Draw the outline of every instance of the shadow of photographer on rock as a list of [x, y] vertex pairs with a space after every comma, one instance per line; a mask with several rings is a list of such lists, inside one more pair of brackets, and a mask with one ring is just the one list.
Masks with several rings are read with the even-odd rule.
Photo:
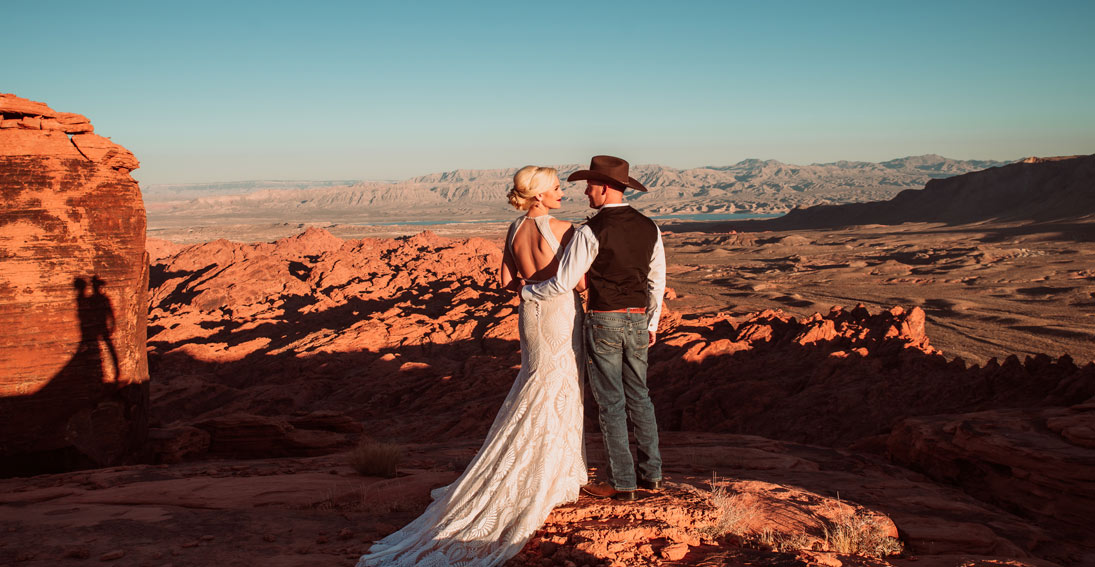
[[[104, 383], [111, 382], [118, 383], [120, 376], [118, 356], [112, 338], [116, 326], [113, 307], [109, 299], [103, 292], [106, 282], [96, 275], [91, 278], [92, 294], [87, 296], [87, 281], [82, 278], [75, 278], [77, 312], [80, 320], [81, 339], [77, 357], [83, 352], [87, 352], [91, 356], [102, 357], [101, 346], [105, 346], [110, 358], [113, 370], [111, 380], [104, 374], [100, 382]], [[102, 368], [101, 359], [98, 365], [90, 365]]]
[[73, 278], [74, 302], [80, 333], [75, 352], [64, 366], [40, 389], [30, 394], [0, 399], [0, 414], [13, 417], [9, 426], [36, 433], [30, 436], [5, 432], [2, 437], [7, 454], [0, 468], [0, 476], [35, 474], [116, 464], [132, 448], [127, 446], [131, 430], [140, 419], [141, 398], [147, 398], [147, 384], [127, 384], [123, 382], [119, 355], [115, 344], [116, 318], [113, 304], [105, 292], [108, 283], [97, 275]]

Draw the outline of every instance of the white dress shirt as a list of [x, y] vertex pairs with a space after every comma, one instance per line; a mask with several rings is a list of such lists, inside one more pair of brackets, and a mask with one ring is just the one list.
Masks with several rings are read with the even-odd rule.
[[[556, 275], [550, 279], [539, 283], [524, 286], [520, 292], [523, 300], [543, 300], [572, 291], [584, 274], [588, 271], [599, 251], [599, 243], [589, 226], [581, 225], [575, 231], [571, 240], [563, 252]], [[648, 300], [646, 310], [649, 331], [656, 332], [662, 308], [662, 301], [666, 283], [666, 264], [663, 244], [659, 228], [656, 242], [652, 253], [647, 281]], [[615, 207], [630, 206], [626, 203], [602, 205], [605, 207]]]

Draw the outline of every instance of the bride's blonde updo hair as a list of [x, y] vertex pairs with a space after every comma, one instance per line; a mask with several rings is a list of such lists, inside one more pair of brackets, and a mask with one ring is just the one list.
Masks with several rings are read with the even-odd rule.
[[533, 206], [535, 196], [552, 189], [558, 181], [557, 170], [553, 168], [529, 165], [522, 168], [514, 176], [513, 185], [507, 196], [510, 204], [520, 210], [527, 210]]

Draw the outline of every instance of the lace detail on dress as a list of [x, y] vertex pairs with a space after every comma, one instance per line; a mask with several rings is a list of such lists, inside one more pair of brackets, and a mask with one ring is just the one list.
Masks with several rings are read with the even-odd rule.
[[[497, 566], [517, 554], [555, 506], [578, 499], [580, 487], [587, 482], [583, 437], [582, 373], [578, 364], [581, 354], [581, 307], [576, 292], [541, 301], [523, 301], [518, 308], [522, 358], [521, 368], [480, 449], [458, 480], [431, 493], [434, 499], [422, 515], [403, 528], [377, 542], [358, 562], [358, 567], [389, 566]], [[545, 215], [534, 219], [540, 232], [558, 256], [559, 247]], [[524, 216], [511, 226], [507, 247], [523, 220]]]

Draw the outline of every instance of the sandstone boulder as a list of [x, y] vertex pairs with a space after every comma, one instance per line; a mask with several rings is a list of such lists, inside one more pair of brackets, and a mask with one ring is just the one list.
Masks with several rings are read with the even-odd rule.
[[139, 166], [130, 151], [94, 133], [86, 118], [76, 114], [55, 112], [44, 104], [0, 93], [0, 369], [0, 475], [117, 463], [137, 448], [147, 431], [148, 375], [145, 351], [148, 263], [145, 251], [145, 212], [137, 182], [128, 173]]

